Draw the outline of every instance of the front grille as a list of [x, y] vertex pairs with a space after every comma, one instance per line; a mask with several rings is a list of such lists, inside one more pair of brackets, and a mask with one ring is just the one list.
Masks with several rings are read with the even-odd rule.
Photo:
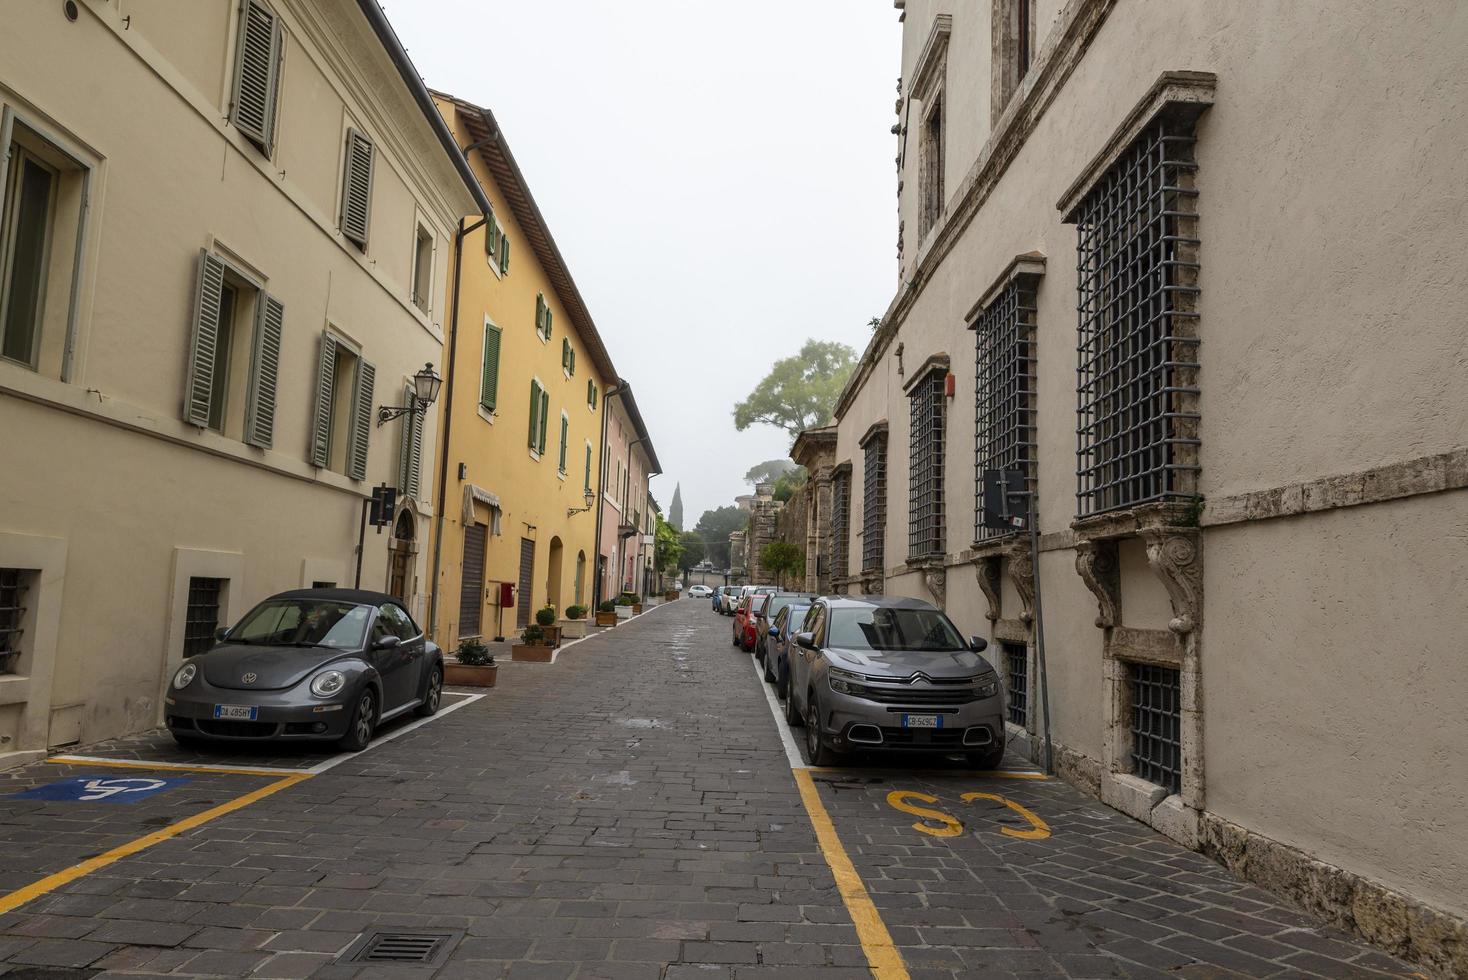
[[1134, 773], [1140, 778], [1164, 787], [1174, 794], [1181, 791], [1180, 700], [1180, 673], [1177, 669], [1134, 663], [1127, 663], [1130, 699], [1132, 744], [1131, 759]]
[[1024, 728], [1027, 724], [1028, 686], [1028, 655], [1026, 645], [1005, 642], [1001, 644], [1007, 666], [1009, 699], [1008, 706], [1008, 721]]
[[964, 733], [962, 729], [947, 730], [939, 729], [910, 729], [898, 727], [882, 727], [883, 744], [887, 746], [931, 746], [936, 748], [961, 746]]
[[978, 700], [972, 687], [950, 690], [918, 688], [920, 689], [860, 686], [855, 696], [886, 705], [906, 705], [923, 706], [946, 705], [962, 705]]
[[267, 738], [276, 735], [280, 727], [278, 723], [251, 721], [214, 719], [197, 719], [195, 723], [197, 728], [206, 734], [223, 737], [242, 738]]

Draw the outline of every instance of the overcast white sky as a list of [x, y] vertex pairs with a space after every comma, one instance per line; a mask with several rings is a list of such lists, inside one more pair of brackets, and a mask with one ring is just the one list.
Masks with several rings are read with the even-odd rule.
[[676, 482], [682, 485], [686, 524], [748, 490], [742, 475], [754, 463], [788, 454], [789, 437], [767, 426], [736, 434], [731, 413], [776, 359], [794, 354], [807, 337], [844, 341], [860, 352], [870, 335], [867, 320], [882, 313], [895, 290], [895, 139], [891, 135], [901, 32], [890, 0], [646, 0], [633, 4], [589, 0], [383, 0], [386, 12], [428, 84], [494, 110], [622, 376], [631, 382], [665, 472], [652, 487], [666, 514]]

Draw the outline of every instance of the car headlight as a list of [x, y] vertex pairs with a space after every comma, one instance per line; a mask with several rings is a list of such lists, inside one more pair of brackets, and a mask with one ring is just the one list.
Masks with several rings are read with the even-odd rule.
[[863, 693], [862, 683], [865, 679], [863, 675], [833, 667], [829, 667], [827, 673], [828, 682], [832, 690], [844, 694], [858, 695]]
[[196, 676], [197, 670], [195, 663], [186, 663], [176, 672], [173, 682], [173, 687], [180, 690], [188, 686]]
[[973, 691], [976, 698], [988, 698], [994, 696], [998, 690], [997, 676], [993, 674], [985, 674], [970, 678], [970, 682], [974, 685]]
[[327, 670], [316, 675], [310, 682], [310, 690], [313, 695], [324, 698], [333, 696], [339, 693], [344, 689], [346, 680], [345, 674], [338, 670]]

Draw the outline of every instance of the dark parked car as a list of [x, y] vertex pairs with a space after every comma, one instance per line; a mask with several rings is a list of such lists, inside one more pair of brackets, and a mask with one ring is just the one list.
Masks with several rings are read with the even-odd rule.
[[424, 717], [438, 711], [443, 687], [443, 657], [396, 598], [382, 593], [341, 589], [315, 589], [284, 592], [256, 605], [235, 627], [220, 631], [215, 647], [186, 660], [174, 674], [164, 699], [166, 722], [175, 739], [184, 744], [202, 740], [337, 740], [341, 748], [352, 752], [366, 747], [379, 723], [412, 710]]
[[791, 592], [779, 592], [765, 595], [761, 601], [761, 596], [756, 596], [752, 608], [753, 638], [752, 647], [758, 661], [763, 665], [767, 661], [770, 625], [782, 609], [795, 602], [802, 602], [807, 606], [815, 598], [814, 594]]
[[807, 749], [813, 765], [830, 765], [842, 751], [870, 749], [965, 753], [970, 765], [984, 770], [998, 767], [1004, 752], [1003, 700], [997, 674], [981, 653], [987, 642], [978, 636], [966, 642], [945, 614], [919, 599], [878, 596], [830, 596], [816, 599], [791, 647], [787, 719], [806, 726]]
[[777, 612], [767, 631], [763, 664], [763, 677], [768, 682], [773, 683], [782, 698], [787, 696], [789, 672], [789, 649], [793, 641], [793, 635], [800, 630], [813, 599], [809, 597], [797, 597], [794, 601], [786, 605]]

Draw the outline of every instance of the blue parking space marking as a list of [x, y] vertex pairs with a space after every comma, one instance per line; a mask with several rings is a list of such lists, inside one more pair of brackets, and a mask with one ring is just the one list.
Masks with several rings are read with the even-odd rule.
[[88, 775], [61, 780], [32, 788], [16, 794], [12, 798], [77, 802], [132, 803], [191, 782], [190, 778], [157, 778], [119, 777], [111, 775]]

